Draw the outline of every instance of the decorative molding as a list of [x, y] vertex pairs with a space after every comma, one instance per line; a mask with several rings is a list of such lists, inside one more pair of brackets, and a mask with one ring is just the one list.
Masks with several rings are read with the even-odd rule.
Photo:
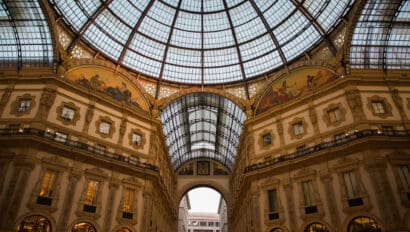
[[[58, 120], [64, 125], [71, 125], [75, 126], [77, 122], [80, 118], [80, 116], [79, 112], [80, 108], [76, 106], [75, 105], [73, 102], [62, 102], [57, 108], [56, 110], [57, 114], [57, 120]], [[73, 118], [70, 120], [66, 119], [62, 117], [62, 113], [64, 108], [65, 107], [69, 108], [75, 111], [74, 114]]]
[[4, 89], [4, 92], [0, 100], [0, 115], [1, 115], [3, 111], [10, 99], [13, 89], [11, 88], [8, 88]]
[[353, 114], [355, 120], [359, 120], [363, 118], [364, 117], [363, 106], [362, 108], [363, 104], [361, 97], [360, 92], [358, 89], [351, 89], [346, 91], [346, 97], [348, 105], [350, 108]]
[[[95, 122], [96, 130], [95, 132], [103, 138], [112, 138], [113, 135], [115, 131], [115, 124], [113, 120], [112, 120], [107, 116], [99, 116], [98, 120]], [[107, 134], [100, 132], [100, 124], [103, 122], [105, 122], [110, 124], [110, 126], [108, 134]]]
[[53, 104], [55, 100], [56, 96], [56, 90], [48, 88], [44, 88], [40, 100], [39, 110], [38, 111], [36, 117], [40, 118], [38, 119], [46, 120], [48, 116], [49, 112], [49, 110]]
[[[324, 122], [325, 122], [327, 126], [335, 126], [333, 127], [339, 126], [342, 122], [346, 121], [346, 112], [345, 108], [340, 104], [342, 103], [332, 103], [327, 106], [327, 107], [323, 109], [323, 114], [322, 118]], [[340, 112], [340, 117], [341, 117], [338, 121], [332, 122], [329, 116], [329, 112], [333, 110], [339, 110]]]
[[[36, 104], [35, 98], [36, 97], [29, 94], [23, 94], [25, 95], [17, 96], [16, 99], [11, 103], [10, 108], [10, 114], [15, 116], [18, 117], [28, 114], [29, 114]], [[24, 111], [19, 111], [18, 109], [20, 105], [20, 102], [24, 100], [30, 100], [30, 106]]]
[[[390, 103], [389, 104], [385, 97], [381, 97], [377, 95], [373, 95], [372, 97], [368, 97], [367, 99], [368, 101], [367, 106], [374, 116], [379, 117], [384, 119], [390, 116], [394, 116], [392, 114], [392, 107]], [[376, 113], [372, 105], [372, 102], [380, 102], [383, 104], [384, 110], [386, 112], [382, 113]]]
[[89, 106], [86, 113], [85, 117], [85, 121], [84, 123], [83, 130], [81, 131], [85, 132], [88, 132], [89, 125], [91, 122], [94, 115], [94, 111], [95, 107], [94, 105], [89, 105]]

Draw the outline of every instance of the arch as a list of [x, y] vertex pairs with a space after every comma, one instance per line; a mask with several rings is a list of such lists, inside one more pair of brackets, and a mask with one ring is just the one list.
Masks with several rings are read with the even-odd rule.
[[333, 231], [333, 230], [328, 223], [326, 223], [321, 220], [311, 220], [303, 224], [302, 225], [299, 231], [308, 232], [329, 232]]
[[366, 232], [370, 231], [375, 232], [382, 232], [381, 227], [373, 218], [365, 216], [360, 216], [353, 218], [350, 222], [347, 229], [347, 232]]
[[[232, 170], [233, 165], [236, 154], [236, 150], [239, 143], [242, 126], [247, 116], [240, 107], [228, 99], [217, 94], [205, 92], [196, 92], [179, 97], [165, 107], [160, 114], [160, 118], [174, 169], [176, 170], [187, 162], [195, 158], [210, 158], [221, 162], [227, 169]], [[211, 123], [214, 127], [209, 126]]]
[[41, 232], [51, 232], [53, 227], [51, 221], [46, 217], [42, 215], [38, 214], [32, 214], [34, 215], [27, 216], [18, 224], [16, 228], [18, 232]]
[[195, 188], [202, 187], [208, 187], [213, 189], [218, 192], [219, 192], [226, 202], [227, 206], [227, 208], [230, 208], [231, 200], [231, 198], [229, 188], [229, 180], [226, 181], [227, 185], [225, 186], [215, 181], [208, 178], [204, 179], [203, 178], [193, 177], [195, 178], [191, 178], [191, 180], [186, 182], [185, 184], [181, 186], [180, 183], [182, 181], [178, 181], [177, 192], [176, 199], [178, 199], [179, 200], [175, 203], [179, 205], [184, 195], [188, 193], [191, 190]]
[[363, 217], [370, 218], [377, 222], [380, 227], [381, 231], [385, 231], [384, 225], [384, 221], [376, 216], [368, 213], [369, 212], [364, 211], [360, 211], [353, 214], [352, 214], [344, 220], [343, 225], [343, 231], [349, 231], [349, 226], [352, 221], [356, 218]]
[[133, 230], [126, 226], [120, 226], [122, 225], [118, 226], [112, 231], [115, 232], [133, 232]]
[[71, 68], [60, 74], [64, 77], [86, 88], [107, 94], [113, 99], [118, 101], [140, 109], [150, 114], [150, 102], [143, 93], [142, 88], [139, 84], [130, 77], [118, 71], [113, 68], [102, 65], [94, 64], [83, 64]]
[[284, 104], [292, 100], [300, 98], [309, 94], [325, 85], [338, 79], [339, 75], [332, 67], [313, 65], [311, 66], [306, 66], [298, 67], [288, 72], [283, 72], [279, 73], [266, 84], [264, 89], [255, 97], [255, 109], [254, 114], [257, 115], [267, 111], [271, 108], [278, 105]]
[[[89, 220], [80, 219], [75, 221], [67, 228], [69, 228], [68, 232], [85, 232], [83, 231], [90, 232], [99, 232], [101, 231], [100, 228], [97, 223]], [[89, 230], [82, 230], [86, 228]]]
[[267, 230], [267, 232], [287, 232], [287, 230], [281, 227], [276, 227], [278, 226], [274, 227], [270, 229]]

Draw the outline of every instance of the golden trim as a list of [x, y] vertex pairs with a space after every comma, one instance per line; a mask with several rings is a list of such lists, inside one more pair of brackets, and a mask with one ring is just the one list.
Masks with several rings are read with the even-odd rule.
[[[293, 139], [300, 139], [304, 137], [307, 133], [307, 127], [308, 127], [306, 122], [304, 118], [305, 117], [297, 117], [288, 123], [288, 132], [292, 140]], [[294, 134], [294, 124], [298, 124], [296, 123], [301, 123], [303, 127], [303, 133], [297, 134], [299, 135]]]
[[[328, 127], [329, 126], [339, 126], [342, 122], [346, 121], [346, 111], [344, 107], [340, 103], [334, 104], [336, 103], [332, 103], [327, 106], [327, 107], [323, 109], [323, 113], [322, 118]], [[341, 118], [337, 121], [333, 122], [331, 121], [328, 113], [334, 110], [339, 110], [340, 112], [340, 116]]]
[[[128, 135], [129, 140], [129, 144], [134, 148], [137, 149], [142, 149], [144, 146], [146, 142], [145, 134], [139, 129], [131, 129], [131, 131]], [[132, 138], [133, 134], [137, 134], [140, 135], [141, 139], [140, 144], [137, 144], [133, 143]]]
[[[71, 125], [75, 126], [77, 122], [80, 118], [80, 116], [79, 112], [80, 108], [75, 106], [75, 104], [71, 102], [63, 102], [56, 108], [57, 115], [56, 119], [60, 121], [63, 125]], [[62, 117], [61, 115], [64, 107], [70, 108], [71, 109], [75, 111], [74, 114], [73, 118], [70, 120], [68, 120]]]
[[[11, 103], [10, 112], [11, 115], [15, 115], [17, 117], [24, 116], [22, 115], [30, 114], [31, 111], [34, 107], [36, 103], [35, 100], [35, 96], [33, 96], [27, 93], [28, 94], [20, 95], [22, 96], [17, 96], [15, 100]], [[31, 100], [30, 105], [26, 111], [18, 111], [19, 103], [23, 100]]]
[[[98, 120], [95, 122], [96, 130], [95, 132], [103, 138], [112, 138], [115, 131], [115, 124], [113, 120], [112, 120], [107, 116], [99, 116]], [[105, 133], [100, 132], [100, 124], [103, 122], [105, 122], [110, 124], [110, 126], [108, 134], [103, 134]]]
[[[377, 95], [373, 95], [372, 97], [368, 97], [368, 105], [367, 103], [368, 108], [372, 113], [374, 116], [379, 117], [384, 119], [390, 116], [394, 116], [392, 114], [392, 107], [390, 103], [389, 104], [385, 97], [381, 97]], [[376, 113], [372, 105], [372, 102], [377, 102], [375, 101], [381, 102], [383, 105], [385, 112], [386, 113]]]

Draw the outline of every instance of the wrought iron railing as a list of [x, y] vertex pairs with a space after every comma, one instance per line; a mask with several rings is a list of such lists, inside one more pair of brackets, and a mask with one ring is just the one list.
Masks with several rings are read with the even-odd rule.
[[321, 143], [310, 147], [299, 149], [295, 152], [277, 157], [268, 161], [261, 163], [254, 164], [245, 168], [243, 173], [248, 173], [248, 172], [260, 169], [280, 163], [286, 161], [291, 160], [311, 154], [320, 151], [331, 148], [340, 146], [348, 143], [354, 141], [364, 138], [369, 137], [410, 137], [410, 130], [377, 130], [367, 129], [369, 130], [356, 131], [352, 134], [347, 134], [343, 136], [328, 142]]
[[138, 167], [155, 171], [159, 171], [157, 167], [151, 164], [145, 163], [131, 157], [129, 157], [119, 154], [103, 150], [99, 147], [94, 146], [78, 141], [71, 140], [57, 135], [54, 133], [34, 128], [4, 128], [0, 130], [0, 137], [9, 136], [33, 136], [41, 138], [50, 142], [54, 143], [75, 149], [88, 152], [105, 158], [111, 159], [129, 164]]

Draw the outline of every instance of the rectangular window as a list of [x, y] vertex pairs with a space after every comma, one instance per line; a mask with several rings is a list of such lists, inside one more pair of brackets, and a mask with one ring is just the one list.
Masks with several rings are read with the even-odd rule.
[[29, 110], [31, 103], [31, 99], [21, 99], [19, 102], [18, 108], [17, 111], [20, 112], [27, 112]]
[[141, 144], [141, 135], [136, 133], [133, 133], [132, 138], [132, 143], [138, 146]]
[[341, 119], [341, 113], [339, 108], [335, 108], [331, 110], [330, 110], [327, 112], [330, 122], [334, 123], [340, 121]]
[[123, 212], [125, 212], [132, 213], [133, 211], [134, 193], [136, 192], [132, 189], [126, 188], [124, 192], [123, 208]]
[[385, 111], [384, 102], [382, 101], [372, 101], [372, 107], [375, 113], [378, 114], [382, 114], [386, 113]]
[[402, 165], [398, 167], [398, 171], [399, 177], [403, 187], [404, 191], [410, 193], [410, 179], [409, 166], [407, 165]]
[[278, 211], [277, 193], [277, 190], [275, 189], [271, 189], [267, 191], [268, 202], [269, 206], [269, 212], [274, 212]]
[[54, 140], [58, 142], [66, 142], [67, 140], [67, 134], [61, 133], [62, 132], [57, 132], [56, 131]]
[[55, 178], [56, 180], [57, 173], [54, 171], [47, 170], [44, 174], [42, 180], [40, 189], [39, 196], [51, 198], [52, 196], [53, 189], [55, 185]]
[[314, 192], [313, 188], [312, 181], [308, 180], [310, 181], [305, 181], [301, 183], [303, 193], [304, 201], [304, 205], [307, 206], [313, 206], [316, 204]]
[[86, 194], [84, 204], [86, 205], [95, 206], [97, 202], [97, 195], [99, 186], [99, 182], [94, 180], [89, 180], [87, 184]]
[[347, 198], [350, 199], [357, 198], [359, 194], [359, 186], [356, 177], [355, 172], [351, 171], [349, 172], [347, 172], [343, 173], [343, 177], [345, 185], [346, 195], [347, 193]]
[[99, 129], [100, 133], [108, 135], [110, 131], [111, 125], [110, 123], [103, 121], [102, 121], [99, 126]]
[[303, 124], [302, 122], [298, 122], [294, 124], [293, 125], [293, 131], [295, 136], [300, 135], [304, 133], [304, 129]]
[[69, 121], [73, 120], [75, 114], [75, 110], [71, 108], [64, 106], [61, 112], [61, 113], [60, 117], [65, 120]]

